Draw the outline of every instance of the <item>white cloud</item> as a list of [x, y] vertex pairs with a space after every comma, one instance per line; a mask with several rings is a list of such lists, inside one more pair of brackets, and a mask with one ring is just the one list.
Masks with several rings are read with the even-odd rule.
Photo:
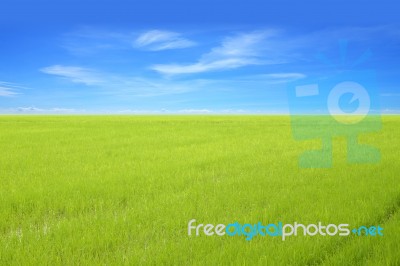
[[138, 110], [132, 109], [129, 109], [125, 110], [118, 111], [115, 113], [124, 114], [205, 114], [214, 113], [214, 111], [209, 109], [184, 109], [176, 110], [160, 109], [154, 110], [136, 109]]
[[174, 32], [168, 31], [152, 30], [142, 34], [135, 40], [134, 45], [136, 47], [146, 49], [146, 50], [157, 51], [172, 49], [180, 49], [190, 47], [196, 45], [196, 43], [185, 38], [181, 37], [181, 34]]
[[174, 32], [166, 31], [155, 30], [151, 30], [140, 35], [136, 40], [136, 44], [140, 46], [144, 46], [156, 43], [173, 40], [179, 37], [179, 34]]
[[76, 83], [82, 83], [88, 85], [94, 85], [102, 83], [102, 79], [99, 74], [92, 70], [91, 69], [73, 66], [72, 66], [53, 65], [55, 66], [51, 66], [40, 69], [40, 71], [44, 73], [59, 76], [68, 79], [73, 82]]
[[213, 111], [209, 109], [184, 109], [177, 111], [177, 113], [190, 114], [208, 114], [213, 113]]
[[105, 52], [126, 50], [131, 48], [132, 40], [136, 37], [133, 33], [116, 30], [107, 29], [95, 27], [91, 27], [85, 26], [86, 27], [81, 27], [74, 31], [63, 34], [61, 40], [62, 40], [61, 47], [65, 49], [74, 55], [83, 56], [92, 56], [96, 54]]
[[263, 48], [259, 45], [267, 38], [275, 34], [275, 31], [260, 31], [258, 32], [253, 32], [244, 34], [240, 34], [236, 36], [227, 38], [222, 42], [221, 46], [213, 48], [210, 53], [203, 56], [202, 60], [214, 60], [217, 58], [247, 57], [258, 56], [260, 51]]
[[73, 113], [85, 111], [86, 110], [79, 110], [71, 108], [62, 108], [57, 107], [49, 109], [53, 112], [62, 113]]
[[8, 113], [26, 113], [39, 114], [58, 113], [62, 114], [63, 113], [82, 113], [86, 111], [84, 110], [79, 110], [71, 108], [63, 108], [59, 107], [49, 108], [40, 108], [33, 106], [29, 106], [25, 107], [20, 107], [4, 110], [1, 112]]
[[400, 109], [393, 109], [385, 108], [387, 109], [383, 109], [381, 112], [384, 114], [389, 114], [387, 115], [394, 114], [400, 114]]
[[258, 32], [254, 32], [245, 34], [240, 34], [236, 36], [227, 38], [223, 41], [221, 45], [212, 49], [209, 53], [204, 54], [196, 63], [188, 64], [162, 64], [154, 65], [150, 68], [162, 74], [172, 75], [181, 74], [199, 73], [211, 71], [231, 69], [237, 68], [249, 65], [277, 63], [281, 61], [271, 60], [262, 60], [263, 42], [269, 37], [275, 35], [275, 31], [262, 31]]
[[290, 72], [286, 73], [273, 73], [257, 75], [246, 77], [243, 79], [249, 81], [249, 80], [260, 81], [270, 84], [275, 84], [284, 83], [292, 81], [299, 79], [305, 78], [306, 76], [305, 74], [293, 72]]
[[152, 69], [163, 74], [171, 75], [180, 74], [188, 74], [206, 72], [210, 71], [230, 69], [242, 67], [242, 66], [259, 64], [262, 63], [258, 60], [249, 58], [229, 58], [207, 62], [198, 62], [193, 64], [183, 65], [178, 64], [158, 65], [153, 65]]
[[[175, 110], [163, 109], [155, 109], [151, 110], [147, 109], [129, 109], [113, 112], [109, 112], [111, 113], [124, 114], [240, 114], [253, 113], [253, 112], [242, 109], [221, 109], [216, 110], [204, 108], [199, 109], [193, 108], [189, 108], [187, 109], [179, 109]], [[255, 112], [260, 114], [260, 111]]]
[[175, 49], [180, 49], [195, 46], [195, 42], [183, 37], [180, 33], [169, 31], [153, 30], [142, 33], [135, 33], [117, 30], [109, 30], [98, 28], [88, 27], [84, 27], [76, 31], [65, 34], [64, 33], [62, 47], [66, 49], [73, 54], [78, 55], [92, 55], [101, 52], [126, 50], [133, 47], [138, 48], [143, 50], [156, 51]]
[[153, 110], [135, 109], [128, 109], [124, 110], [117, 111], [114, 113], [121, 114], [156, 114], [163, 113], [159, 110]]
[[80, 83], [100, 89], [98, 93], [102, 95], [120, 95], [141, 96], [145, 97], [150, 96], [154, 96], [183, 93], [188, 91], [195, 90], [198, 85], [201, 81], [197, 82], [196, 80], [176, 82], [165, 79], [152, 79], [137, 77], [133, 77], [98, 71], [94, 69], [85, 68], [77, 66], [68, 66], [56, 65], [39, 69], [44, 73], [61, 77], [75, 83]]
[[273, 79], [298, 79], [306, 77], [304, 74], [300, 73], [274, 73], [270, 74], [266, 74], [265, 76]]
[[16, 109], [20, 112], [40, 112], [44, 111], [44, 109], [33, 107], [19, 107]]
[[[179, 80], [164, 78], [153, 78], [133, 77], [111, 73], [103, 72], [93, 69], [84, 68], [77, 66], [68, 66], [56, 65], [40, 69], [47, 74], [58, 76], [75, 83], [79, 83], [96, 88], [98, 95], [107, 95], [115, 97], [125, 97], [129, 96], [142, 97], [149, 97], [165, 95], [179, 94], [206, 89], [215, 88], [215, 89], [243, 87], [254, 86], [258, 86], [261, 84], [276, 84], [306, 77], [304, 74], [292, 72], [284, 73], [273, 73], [257, 75], [240, 76], [228, 79], [193, 79]], [[238, 65], [244, 63], [239, 61], [235, 62], [231, 59], [225, 59], [230, 61], [230, 65]], [[190, 68], [185, 71], [193, 71], [204, 66], [199, 65], [190, 69]], [[220, 61], [213, 62], [216, 68], [220, 69]]]
[[28, 88], [21, 86], [17, 84], [8, 82], [0, 81], [0, 97], [12, 97], [17, 95], [21, 93], [18, 92], [20, 89], [28, 89]]
[[234, 77], [227, 79], [221, 79], [203, 80], [203, 82], [214, 83], [249, 83], [272, 84], [283, 83], [296, 80], [299, 79], [305, 78], [307, 76], [305, 74], [293, 72], [288, 72], [286, 73], [270, 73], [266, 74], [248, 75]]
[[14, 88], [7, 87], [2, 85], [0, 85], [0, 97], [9, 97], [17, 95], [18, 93], [17, 94], [14, 90]]

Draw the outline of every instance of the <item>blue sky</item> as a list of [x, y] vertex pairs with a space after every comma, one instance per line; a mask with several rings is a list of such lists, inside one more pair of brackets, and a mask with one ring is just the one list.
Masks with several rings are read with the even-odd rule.
[[[400, 5], [394, 1], [342, 1], [309, 1], [157, 1], [63, 0], [57, 1], [39, 0], [34, 2], [21, 0], [4, 0], [0, 5], [0, 113], [259, 113], [289, 113], [288, 93], [288, 83], [312, 80], [324, 80], [344, 70], [354, 71], [375, 70], [377, 79], [372, 100], [380, 102], [381, 113], [400, 113], [399, 69], [400, 47], [400, 20], [396, 11]], [[356, 68], [351, 65], [367, 51], [372, 51], [371, 56]], [[313, 109], [299, 103], [292, 106], [299, 112]], [[347, 40], [346, 58], [341, 52], [340, 44]], [[322, 54], [332, 63], [317, 58]]]

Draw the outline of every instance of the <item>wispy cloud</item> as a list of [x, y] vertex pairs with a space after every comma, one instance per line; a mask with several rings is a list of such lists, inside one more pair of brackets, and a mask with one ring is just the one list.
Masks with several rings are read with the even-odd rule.
[[94, 56], [97, 54], [102, 54], [112, 52], [128, 50], [132, 48], [131, 45], [132, 42], [135, 38], [136, 34], [129, 32], [119, 30], [115, 30], [93, 27], [84, 26], [74, 31], [63, 34], [61, 38], [62, 42], [60, 46], [68, 51], [72, 54], [78, 56]]
[[271, 74], [267, 74], [264, 76], [274, 79], [295, 79], [304, 78], [305, 76], [304, 74], [300, 73], [273, 73]]
[[131, 95], [144, 97], [183, 93], [194, 90], [203, 82], [201, 80], [179, 81], [180, 82], [160, 78], [156, 79], [153, 79], [141, 77], [133, 77], [98, 71], [98, 70], [76, 66], [71, 66], [56, 65], [39, 69], [44, 73], [57, 76], [74, 83], [78, 83], [97, 88], [100, 95]]
[[27, 88], [17, 84], [8, 82], [0, 81], [0, 97], [12, 97], [17, 95], [20, 94], [18, 91], [22, 89], [27, 89]]
[[51, 108], [40, 108], [33, 106], [23, 106], [21, 107], [12, 108], [4, 109], [0, 109], [0, 113], [21, 114], [66, 114], [70, 113], [71, 114], [80, 113], [84, 113], [87, 111], [85, 110], [80, 110], [72, 108], [55, 107]]
[[180, 49], [194, 46], [196, 43], [187, 39], [183, 37], [179, 33], [170, 31], [152, 30], [146, 32], [142, 34], [135, 40], [134, 45], [136, 47], [146, 49], [146, 50], [157, 51], [173, 49]]
[[135, 110], [129, 109], [118, 111], [115, 113], [124, 114], [207, 114], [214, 113], [214, 111], [209, 109], [185, 109], [171, 110], [165, 109], [151, 110], [139, 109]]
[[183, 64], [168, 64], [156, 65], [152, 66], [152, 69], [160, 73], [170, 75], [199, 73], [211, 71], [220, 70], [232, 69], [250, 65], [260, 64], [260, 61], [255, 59], [243, 58], [230, 58], [226, 59], [222, 59], [208, 62], [201, 61], [193, 64], [181, 65]]
[[274, 73], [264, 74], [247, 77], [243, 78], [249, 80], [249, 78], [253, 79], [254, 80], [263, 81], [270, 84], [275, 84], [284, 83], [304, 78], [306, 77], [306, 75], [302, 73], [289, 72], [287, 73]]
[[392, 109], [386, 108], [380, 111], [384, 114], [400, 114], [400, 109]]
[[[304, 73], [289, 72], [285, 73], [270, 73], [266, 74], [248, 75], [238, 76], [226, 79], [204, 79], [202, 80], [204, 84], [213, 85], [217, 87], [226, 84], [244, 84], [242, 83], [249, 84], [279, 84], [289, 82], [307, 77]], [[248, 87], [246, 86], [239, 85], [243, 87]]]
[[55, 66], [51, 66], [40, 69], [40, 71], [44, 73], [58, 76], [69, 80], [75, 83], [82, 83], [88, 85], [94, 85], [102, 83], [103, 81], [99, 74], [95, 72], [90, 69], [81, 67], [71, 66], [53, 65]]
[[13, 89], [13, 88], [8, 87], [1, 85], [0, 86], [0, 97], [9, 97], [17, 95], [19, 93], [16, 93]]
[[129, 109], [111, 112], [109, 113], [122, 114], [181, 114], [183, 115], [188, 114], [192, 115], [193, 114], [197, 114], [201, 115], [206, 114], [287, 114], [287, 111], [277, 110], [266, 110], [262, 109], [258, 110], [234, 109], [211, 109], [205, 108], [201, 109], [190, 108], [186, 109], [177, 109], [173, 110], [165, 109]]
[[117, 30], [109, 30], [98, 28], [88, 27], [84, 27], [78, 30], [64, 34], [61, 46], [72, 54], [80, 56], [93, 56], [100, 53], [112, 53], [125, 52], [135, 48], [146, 51], [157, 51], [188, 48], [197, 45], [197, 43], [184, 37], [180, 33], [172, 31], [152, 30], [140, 33]]
[[245, 66], [274, 63], [279, 63], [274, 60], [268, 60], [262, 59], [263, 42], [269, 37], [274, 35], [275, 31], [261, 31], [237, 35], [233, 37], [226, 38], [220, 46], [213, 48], [210, 52], [203, 55], [197, 62], [189, 64], [160, 64], [154, 65], [150, 68], [160, 73], [170, 75], [199, 73], [211, 71], [233, 69]]
[[213, 110], [207, 109], [181, 109], [183, 110], [178, 110], [177, 113], [190, 114], [209, 114], [214, 112]]

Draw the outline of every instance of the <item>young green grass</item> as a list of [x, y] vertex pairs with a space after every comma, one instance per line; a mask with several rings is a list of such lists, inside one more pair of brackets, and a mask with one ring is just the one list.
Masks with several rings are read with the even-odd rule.
[[[346, 138], [334, 138], [333, 143], [333, 167], [324, 169], [299, 169], [297, 156], [306, 149], [321, 147], [319, 140], [297, 141], [293, 139], [289, 117], [285, 116], [0, 116], [0, 265], [23, 265], [42, 264], [47, 265], [106, 264], [110, 265], [161, 264], [177, 265], [186, 264], [202, 264], [335, 265], [400, 265], [400, 221], [399, 142], [400, 116], [383, 116], [383, 129], [379, 132], [362, 135], [361, 141], [378, 147], [382, 155], [381, 163], [364, 165], [346, 163]], [[339, 237], [308, 236], [288, 237], [284, 242], [278, 237], [256, 237], [246, 242], [245, 237], [187, 236], [187, 224], [190, 219], [196, 219], [198, 223], [227, 224], [237, 221], [241, 223], [273, 223], [281, 221], [285, 223], [348, 223], [352, 225], [381, 225], [384, 229], [384, 237]]]

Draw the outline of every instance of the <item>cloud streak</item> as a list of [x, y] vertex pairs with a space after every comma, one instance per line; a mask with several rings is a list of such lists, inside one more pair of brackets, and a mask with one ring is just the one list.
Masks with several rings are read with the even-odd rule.
[[83, 112], [86, 110], [79, 110], [71, 108], [62, 108], [58, 107], [50, 108], [39, 108], [32, 106], [28, 106], [30, 107], [20, 107], [16, 108], [16, 110], [13, 109], [9, 111], [13, 112], [17, 111], [19, 113], [74, 113]]
[[70, 82], [82, 84], [99, 89], [98, 93], [102, 95], [131, 95], [144, 97], [183, 93], [194, 90], [198, 87], [201, 82], [196, 80], [175, 82], [175, 81], [163, 79], [152, 79], [140, 77], [133, 77], [98, 71], [94, 69], [72, 66], [55, 65], [40, 69], [40, 71], [46, 74], [57, 76]]
[[8, 87], [1, 85], [0, 86], [0, 97], [11, 97], [16, 95], [20, 93], [16, 93], [13, 88]]
[[0, 81], [0, 97], [12, 97], [21, 94], [21, 93], [17, 92], [21, 89], [28, 89], [24, 87], [17, 84], [8, 82]]
[[269, 37], [273, 36], [276, 32], [272, 31], [261, 31], [259, 32], [254, 32], [243, 34], [239, 34], [233, 37], [225, 38], [221, 45], [214, 48], [209, 52], [203, 55], [197, 62], [189, 64], [158, 64], [151, 66], [151, 69], [160, 73], [168, 75], [189, 74], [200, 73], [212, 71], [225, 70], [238, 68], [250, 65], [259, 65], [264, 64], [279, 63], [279, 61], [273, 60], [263, 60], [262, 58], [263, 42]]
[[0, 109], [0, 114], [41, 114], [39, 115], [46, 114], [81, 114], [88, 113], [88, 111], [84, 109], [77, 109], [71, 108], [57, 107], [41, 108], [34, 106], [19, 106], [21, 107], [1, 108]]
[[51, 66], [40, 69], [40, 71], [47, 74], [54, 75], [67, 79], [75, 83], [82, 83], [88, 85], [92, 85], [101, 84], [103, 81], [99, 75], [95, 72], [90, 69], [81, 67], [71, 66], [53, 65], [55, 66]]
[[139, 36], [134, 42], [134, 47], [152, 51], [158, 51], [174, 49], [181, 49], [191, 47], [196, 45], [196, 43], [187, 39], [182, 37], [179, 33], [168, 31], [155, 30], [151, 30], [144, 33]]

